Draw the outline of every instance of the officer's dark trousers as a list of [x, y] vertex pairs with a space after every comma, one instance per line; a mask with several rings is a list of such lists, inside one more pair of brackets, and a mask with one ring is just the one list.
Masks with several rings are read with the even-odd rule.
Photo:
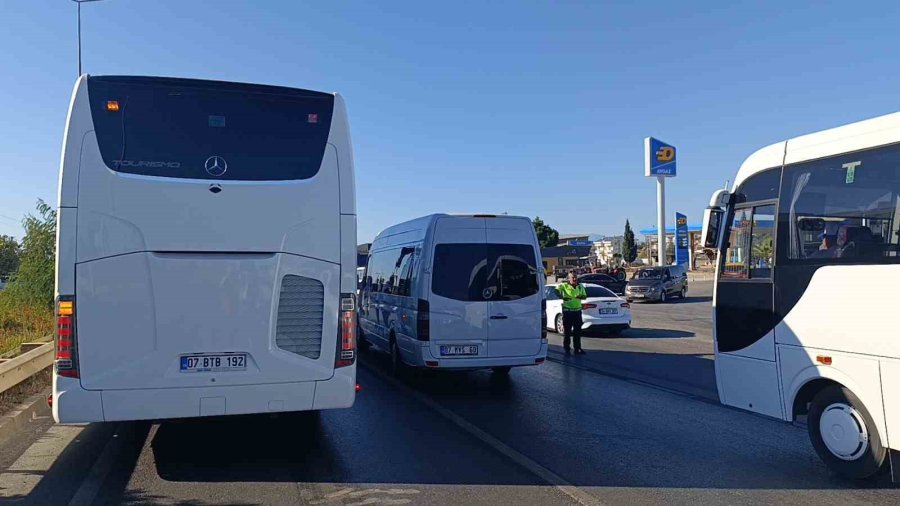
[[581, 311], [568, 311], [564, 310], [563, 313], [564, 339], [564, 348], [569, 350], [570, 344], [570, 339], [574, 339], [574, 348], [576, 351], [581, 349], [581, 336], [583, 320]]

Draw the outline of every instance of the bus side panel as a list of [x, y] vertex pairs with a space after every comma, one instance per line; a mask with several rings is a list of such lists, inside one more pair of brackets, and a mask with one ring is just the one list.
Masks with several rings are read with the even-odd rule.
[[[886, 439], [889, 447], [895, 450], [900, 450], [900, 391], [895, 387], [900, 384], [900, 361], [894, 360], [881, 360], [880, 364], [881, 370], [881, 380], [882, 394], [885, 413]], [[900, 469], [894, 469], [895, 477], [900, 473]]]
[[783, 418], [776, 362], [749, 358], [728, 354], [719, 354], [716, 358], [715, 365], [717, 380], [720, 390], [721, 402], [727, 405], [781, 419]]
[[[780, 344], [819, 348], [884, 357], [900, 357], [900, 343], [896, 338], [896, 327], [890, 324], [890, 316], [896, 312], [896, 298], [893, 287], [900, 286], [900, 265], [829, 265], [816, 269], [795, 304], [790, 308], [790, 301], [781, 300], [779, 310], [787, 313], [776, 328], [776, 342]], [[865, 309], [862, 317], [853, 317], [859, 310], [851, 299], [849, 294], [865, 294]], [[786, 280], [802, 287], [805, 280], [800, 275], [794, 279]]]
[[328, 141], [336, 149], [340, 170], [340, 213], [345, 214], [356, 214], [355, 171], [353, 162], [352, 143], [350, 139], [349, 125], [345, 103], [342, 95], [336, 94], [335, 96], [330, 135]]
[[340, 287], [342, 293], [355, 293], [357, 286], [356, 268], [357, 252], [356, 244], [357, 236], [356, 216], [352, 215], [341, 215], [340, 219], [341, 239], [340, 249], [341, 277]]
[[87, 76], [83, 75], [76, 81], [71, 100], [64, 135], [60, 166], [58, 193], [58, 207], [77, 207], [77, 200], [80, 154], [86, 133], [93, 130], [93, 124], [87, 90]]
[[[785, 393], [784, 400], [785, 419], [791, 420], [794, 400], [801, 387], [813, 379], [823, 378], [835, 381], [851, 391], [861, 400], [872, 417], [879, 431], [883, 444], [887, 445], [884, 409], [882, 402], [882, 381], [879, 371], [879, 363], [876, 358], [812, 348], [803, 348], [779, 345], [779, 357]], [[817, 362], [817, 356], [827, 356], [832, 358], [832, 365], [823, 365]]]
[[57, 225], [56, 238], [57, 242], [56, 263], [56, 295], [75, 295], [76, 231], [77, 209], [65, 207], [57, 209]]

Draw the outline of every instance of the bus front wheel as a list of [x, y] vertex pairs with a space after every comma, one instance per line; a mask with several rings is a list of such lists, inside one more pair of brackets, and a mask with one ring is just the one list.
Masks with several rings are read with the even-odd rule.
[[887, 451], [882, 445], [877, 428], [872, 418], [860, 400], [850, 390], [838, 385], [834, 385], [826, 388], [817, 394], [811, 402], [807, 422], [810, 439], [818, 455], [835, 473], [851, 479], [864, 479], [872, 476], [880, 470], [886, 459]]

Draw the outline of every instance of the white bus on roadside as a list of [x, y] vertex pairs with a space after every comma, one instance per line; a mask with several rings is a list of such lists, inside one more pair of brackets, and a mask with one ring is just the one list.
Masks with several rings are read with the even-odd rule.
[[355, 398], [355, 359], [356, 219], [353, 163], [344, 101], [339, 95], [282, 87], [170, 78], [82, 75], [72, 95], [64, 138], [59, 181], [56, 286], [58, 324], [52, 398], [53, 417], [59, 422], [91, 422], [316, 410], [351, 407]]
[[497, 374], [508, 374], [511, 367], [536, 365], [544, 362], [547, 354], [546, 332], [544, 328], [543, 272], [540, 268], [540, 250], [532, 223], [528, 218], [489, 214], [461, 215], [434, 214], [392, 226], [379, 234], [372, 244], [360, 295], [360, 339], [390, 354], [395, 373], [405, 366], [447, 370], [493, 369]]
[[[845, 477], [866, 478], [890, 467], [892, 449], [900, 449], [900, 342], [894, 320], [900, 284], [900, 112], [779, 142], [755, 152], [741, 166], [732, 189], [715, 192], [707, 209], [704, 230], [704, 244], [719, 251], [713, 304], [717, 386], [722, 403], [791, 422], [805, 420], [814, 449], [830, 468]], [[895, 454], [893, 470], [895, 479], [899, 470]]]

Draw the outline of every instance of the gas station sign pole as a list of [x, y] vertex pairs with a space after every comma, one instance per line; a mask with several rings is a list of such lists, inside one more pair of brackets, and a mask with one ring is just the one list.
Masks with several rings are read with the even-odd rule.
[[646, 137], [644, 141], [645, 161], [645, 176], [657, 178], [657, 201], [658, 215], [657, 219], [658, 237], [658, 265], [666, 265], [666, 252], [665, 203], [665, 177], [676, 177], [676, 151], [675, 147], [651, 137]]

